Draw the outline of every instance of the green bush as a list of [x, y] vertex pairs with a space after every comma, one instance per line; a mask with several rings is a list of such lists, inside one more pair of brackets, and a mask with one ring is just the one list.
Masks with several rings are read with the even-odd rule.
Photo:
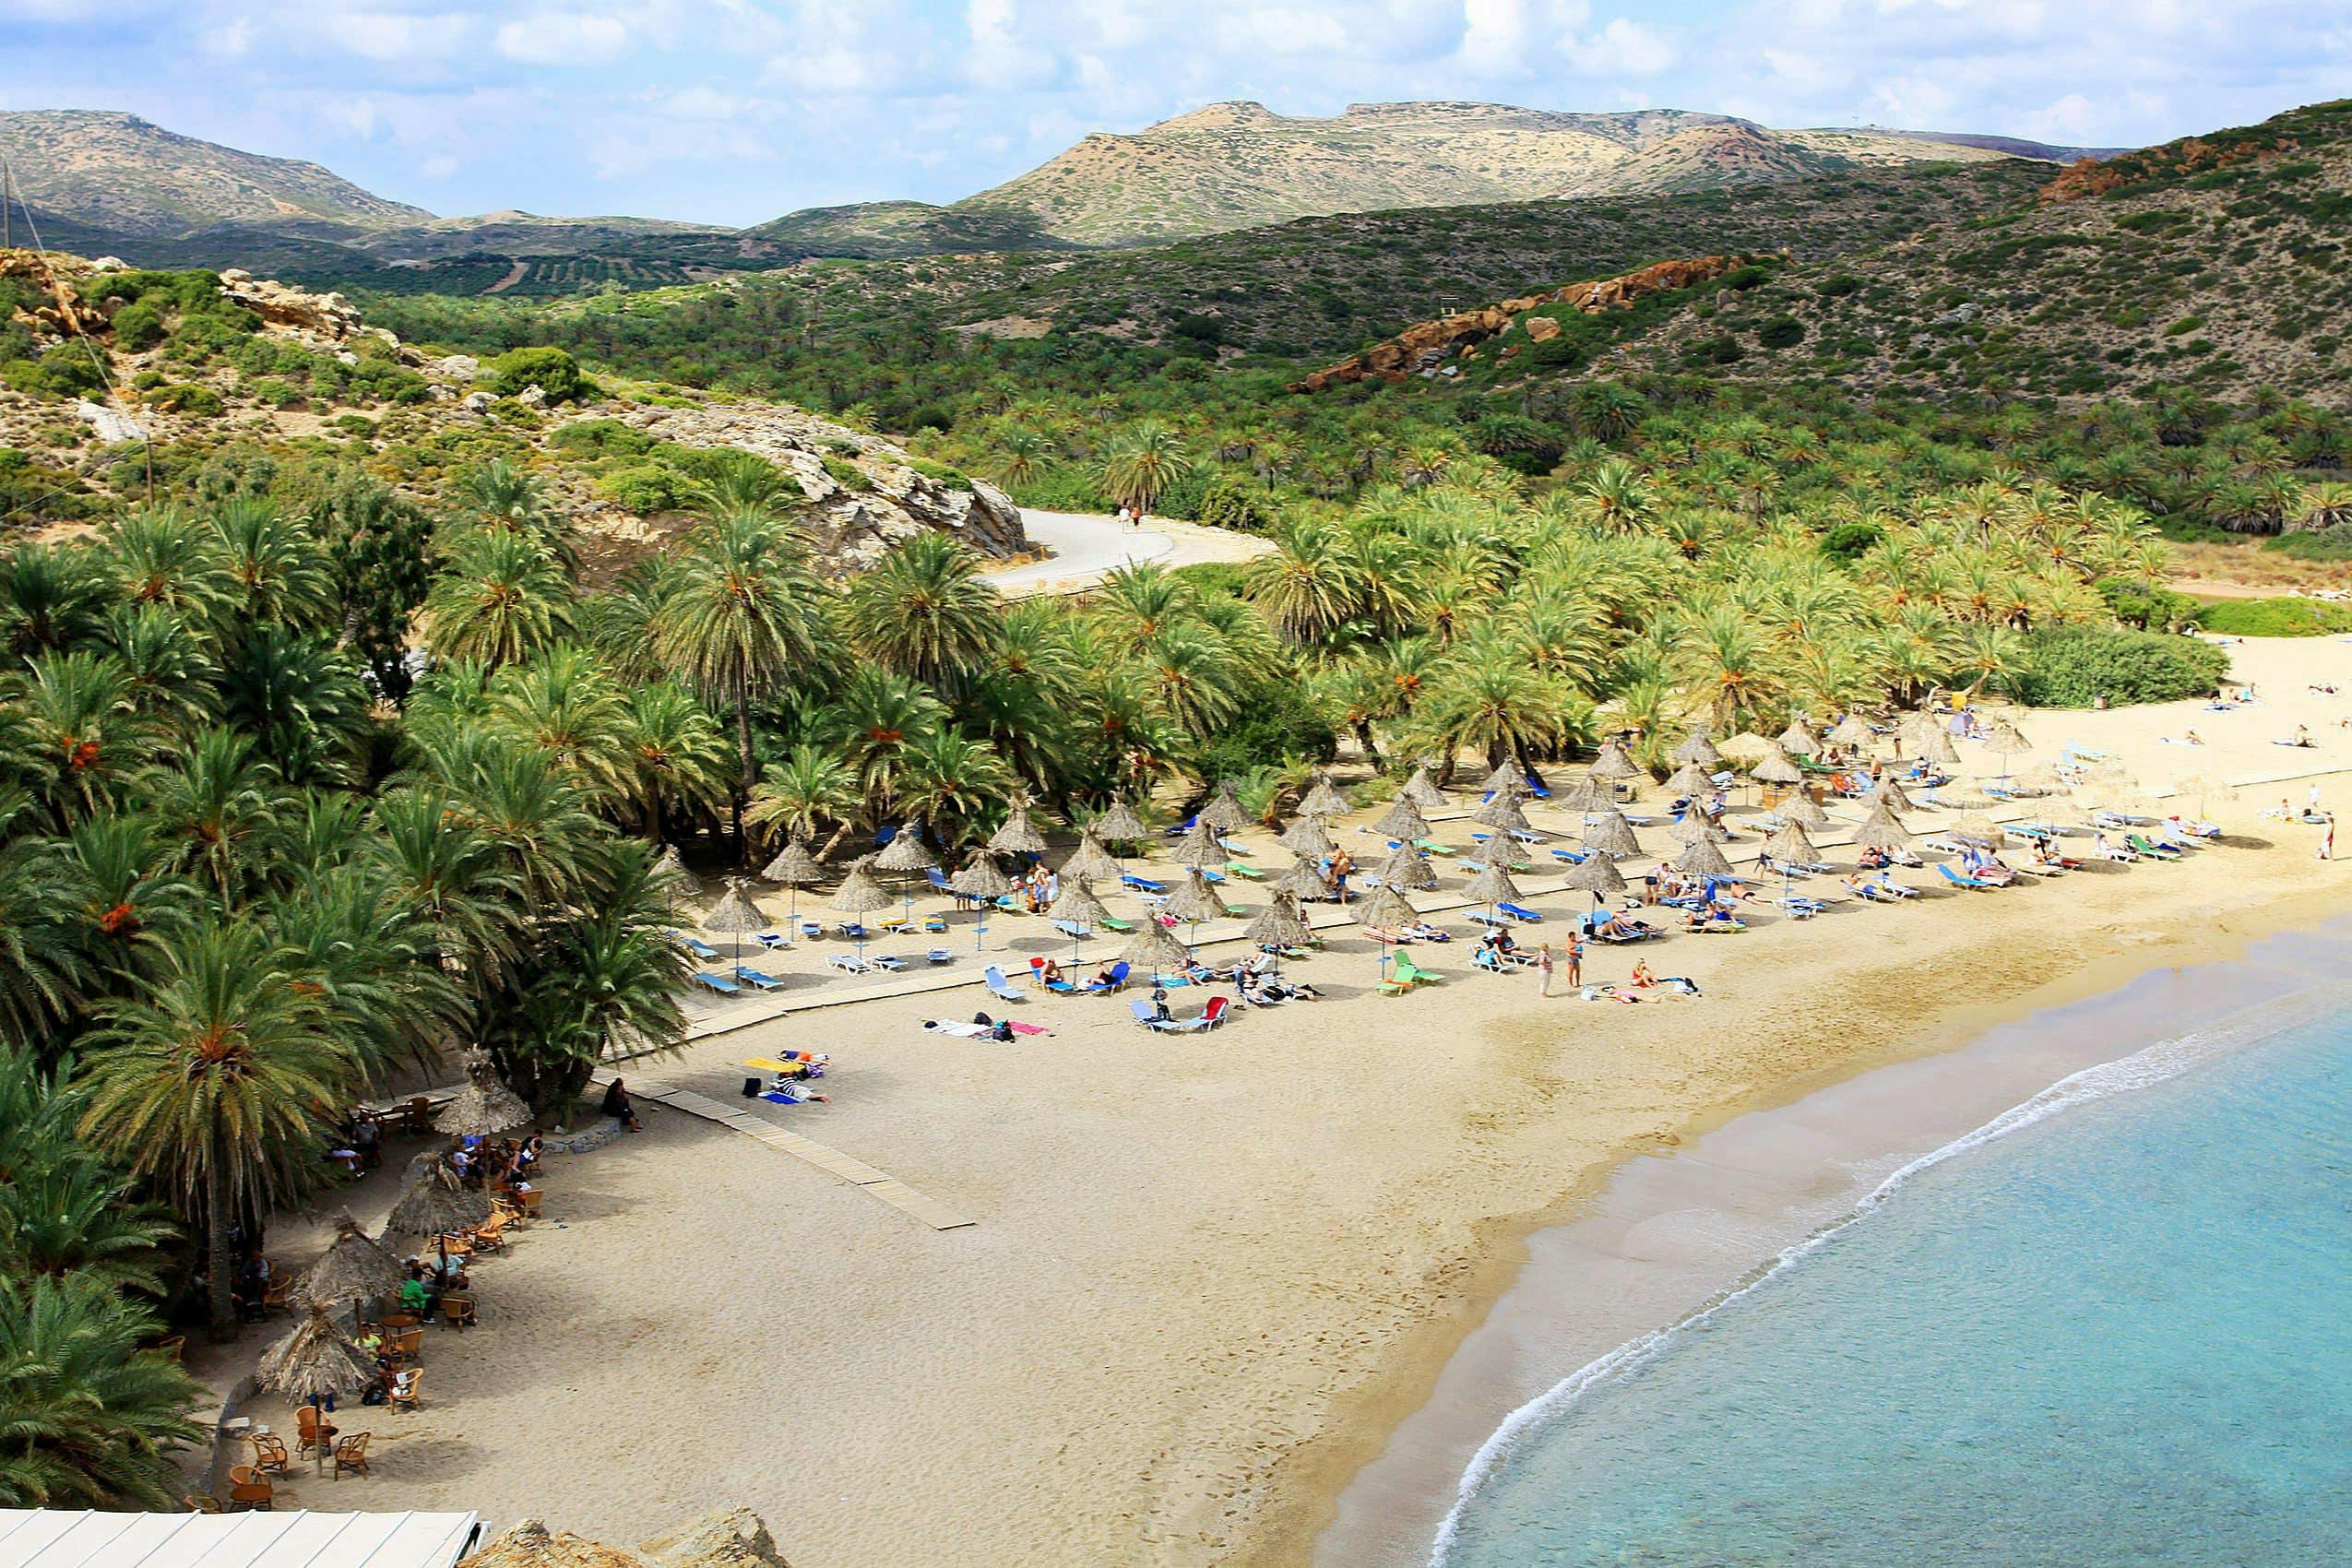
[[110, 323], [117, 347], [130, 352], [143, 351], [162, 342], [167, 335], [168, 300], [160, 295], [139, 300], [118, 310]]
[[870, 477], [855, 464], [846, 458], [828, 453], [821, 455], [821, 462], [826, 473], [843, 488], [853, 493], [865, 493], [873, 487]]
[[644, 515], [677, 510], [683, 505], [693, 487], [686, 477], [659, 464], [645, 463], [624, 468], [597, 481], [596, 488], [602, 494], [633, 512]]
[[1760, 345], [1768, 349], [1783, 349], [1794, 346], [1804, 339], [1806, 332], [1804, 326], [1794, 315], [1781, 315], [1767, 321], [1757, 330], [1756, 337]]
[[972, 487], [970, 480], [963, 474], [942, 464], [926, 459], [917, 457], [909, 459], [908, 466], [919, 474], [952, 491], [969, 491]]
[[2018, 699], [2035, 707], [2089, 707], [2103, 698], [2111, 705], [2172, 701], [2211, 693], [2230, 665], [2227, 650], [2192, 638], [2116, 627], [2066, 626], [2041, 629], [2028, 636], [2025, 660], [2009, 684]]
[[2113, 577], [2100, 579], [2093, 585], [2107, 602], [2120, 623], [2143, 630], [2173, 631], [2196, 623], [2199, 605], [2188, 595]]
[[0, 379], [12, 388], [30, 395], [61, 398], [81, 398], [102, 390], [103, 379], [87, 353], [68, 350], [63, 346], [38, 359], [18, 359], [0, 366]]
[[305, 402], [308, 396], [281, 378], [264, 377], [246, 386], [244, 390], [256, 400], [276, 408], [283, 408]]
[[1193, 517], [1203, 525], [1250, 533], [1265, 533], [1274, 520], [1260, 509], [1253, 493], [1230, 481], [1220, 481], [1204, 491]]
[[1883, 531], [1878, 525], [1865, 522], [1849, 522], [1832, 528], [1823, 535], [1820, 547], [1823, 554], [1841, 564], [1851, 564], [1883, 540]]
[[493, 389], [500, 397], [517, 396], [534, 384], [540, 388], [550, 405], [580, 401], [599, 395], [595, 385], [584, 374], [571, 354], [558, 348], [537, 347], [514, 350], [490, 360], [485, 367], [492, 374]]
[[150, 395], [148, 400], [154, 406], [164, 410], [203, 417], [218, 416], [226, 410], [224, 401], [217, 392], [207, 386], [190, 384], [180, 384], [162, 386]]
[[1336, 737], [1331, 723], [1300, 683], [1282, 680], [1257, 686], [1246, 695], [1230, 719], [1219, 726], [1215, 738], [1206, 742], [1187, 770], [1204, 778], [1241, 778], [1261, 766], [1277, 764], [1290, 756], [1326, 760], [1335, 751]]
[[2310, 599], [2285, 597], [2267, 599], [2220, 600], [2203, 603], [2196, 608], [2195, 622], [2208, 632], [2232, 636], [2278, 637], [2333, 635], [2352, 632], [2352, 607]]

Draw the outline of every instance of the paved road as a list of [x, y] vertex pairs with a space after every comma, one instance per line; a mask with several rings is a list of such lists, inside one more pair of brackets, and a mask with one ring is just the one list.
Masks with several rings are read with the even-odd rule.
[[1268, 541], [1246, 535], [1180, 522], [1154, 520], [1144, 529], [1123, 529], [1114, 517], [1023, 509], [1024, 527], [1031, 540], [1050, 552], [1049, 559], [985, 574], [997, 589], [1011, 597], [1075, 592], [1096, 584], [1120, 566], [1154, 560], [1178, 564], [1245, 560], [1273, 549]]

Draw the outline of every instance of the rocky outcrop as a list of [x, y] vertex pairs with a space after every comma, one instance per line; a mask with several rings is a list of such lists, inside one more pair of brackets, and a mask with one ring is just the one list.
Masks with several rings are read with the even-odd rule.
[[92, 264], [62, 253], [47, 253], [22, 248], [0, 249], [0, 278], [23, 279], [37, 285], [44, 291], [42, 300], [11, 312], [12, 318], [31, 330], [37, 340], [46, 343], [83, 333], [96, 333], [104, 330], [105, 315], [95, 303], [87, 300], [81, 286], [89, 278]]
[[876, 564], [892, 546], [923, 530], [941, 529], [955, 535], [982, 556], [1003, 558], [1028, 549], [1018, 507], [1003, 492], [984, 481], [926, 472], [903, 450], [877, 436], [852, 431], [786, 405], [727, 404], [687, 408], [632, 408], [618, 418], [659, 438], [691, 447], [742, 449], [767, 459], [789, 472], [810, 504], [809, 517], [820, 553], [838, 570], [860, 570]]
[[[385, 329], [366, 327], [360, 311], [339, 292], [315, 293], [274, 280], [255, 279], [243, 269], [232, 268], [220, 273], [221, 294], [232, 303], [255, 314], [266, 323], [333, 346], [357, 337], [374, 337], [397, 350], [400, 347], [398, 338]], [[422, 363], [422, 357], [410, 350], [404, 357], [411, 363]]]
[[552, 1531], [539, 1519], [525, 1519], [460, 1562], [457, 1568], [790, 1568], [763, 1522], [748, 1509], [740, 1508], [712, 1515], [674, 1538], [647, 1544], [641, 1554], [607, 1546], [566, 1531]]
[[[1507, 329], [1529, 312], [1561, 305], [1586, 314], [1629, 308], [1640, 298], [1689, 287], [1724, 276], [1748, 258], [1737, 255], [1711, 255], [1663, 262], [1613, 278], [1575, 283], [1546, 292], [1503, 301], [1480, 309], [1416, 324], [1388, 341], [1305, 378], [1289, 388], [1296, 392], [1318, 392], [1336, 383], [1355, 382], [1372, 377], [1398, 383], [1416, 374], [1427, 374]], [[1528, 335], [1538, 342], [1558, 334], [1557, 323], [1533, 316], [1526, 323]]]

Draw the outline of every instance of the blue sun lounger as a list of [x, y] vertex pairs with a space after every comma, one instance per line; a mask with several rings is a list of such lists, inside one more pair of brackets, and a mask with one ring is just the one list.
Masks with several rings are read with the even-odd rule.
[[1523, 923], [1541, 923], [1542, 916], [1530, 909], [1512, 902], [1502, 902], [1497, 907], [1502, 913]]
[[1125, 960], [1119, 960], [1109, 971], [1106, 983], [1090, 982], [1081, 989], [1087, 993], [1099, 994], [1115, 991], [1123, 986], [1131, 971], [1130, 964]]
[[989, 991], [1002, 1001], [1018, 1002], [1026, 1000], [1026, 992], [1011, 985], [1001, 967], [991, 965], [984, 969], [983, 980]]
[[1957, 873], [1947, 865], [1940, 863], [1935, 868], [1946, 882], [1959, 887], [1974, 890], [1990, 889], [1998, 885], [1991, 882]]
[[733, 981], [707, 971], [696, 971], [689, 976], [690, 982], [721, 995], [730, 996], [740, 994], [741, 987]]
[[782, 990], [783, 983], [780, 980], [761, 970], [739, 964], [734, 970], [735, 978], [742, 982], [752, 986], [761, 992]]
[[697, 959], [707, 963], [716, 961], [720, 956], [717, 948], [688, 933], [672, 933], [672, 939], [677, 944]]

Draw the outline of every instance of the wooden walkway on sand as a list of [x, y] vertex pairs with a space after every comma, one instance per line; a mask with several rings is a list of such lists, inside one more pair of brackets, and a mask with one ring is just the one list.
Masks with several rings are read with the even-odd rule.
[[641, 1082], [632, 1089], [636, 1095], [742, 1134], [837, 1177], [941, 1231], [974, 1225], [975, 1221], [917, 1192], [884, 1172], [837, 1150], [698, 1093], [657, 1083]]

